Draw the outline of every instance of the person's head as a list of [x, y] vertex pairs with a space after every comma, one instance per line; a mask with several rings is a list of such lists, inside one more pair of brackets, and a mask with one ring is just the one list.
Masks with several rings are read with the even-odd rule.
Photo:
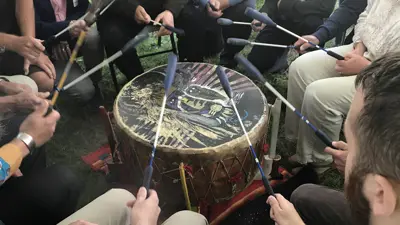
[[346, 166], [345, 179], [345, 190], [355, 221], [360, 224], [391, 224], [400, 212], [399, 198], [400, 194], [400, 53], [387, 55], [375, 61], [365, 70], [358, 75], [355, 82], [356, 92], [347, 117], [344, 129], [349, 150]]

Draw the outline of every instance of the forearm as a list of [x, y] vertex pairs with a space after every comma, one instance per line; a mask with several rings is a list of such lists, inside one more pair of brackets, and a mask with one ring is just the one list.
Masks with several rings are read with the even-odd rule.
[[13, 45], [14, 41], [19, 37], [14, 35], [4, 33], [0, 33], [0, 46], [2, 46], [6, 48], [8, 50], [14, 51], [13, 48], [14, 47]]
[[12, 175], [18, 170], [21, 164], [23, 158], [29, 154], [29, 151], [26, 145], [21, 141], [17, 139], [14, 139], [13, 141], [6, 145], [0, 148], [0, 161], [2, 165], [0, 169], [0, 185], [2, 184]]
[[34, 7], [33, 0], [16, 0], [16, 15], [17, 19], [21, 32], [22, 36], [28, 36], [35, 37], [35, 24]]

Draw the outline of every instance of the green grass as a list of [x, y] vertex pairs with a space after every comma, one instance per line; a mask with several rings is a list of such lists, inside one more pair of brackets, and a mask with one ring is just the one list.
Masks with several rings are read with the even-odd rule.
[[[81, 159], [82, 156], [95, 150], [107, 142], [102, 122], [97, 114], [89, 110], [88, 107], [83, 107], [72, 104], [62, 99], [58, 105], [62, 117], [58, 125], [54, 138], [48, 143], [47, 148], [50, 163], [55, 163], [67, 165], [78, 174], [85, 186], [80, 203], [80, 207], [86, 204], [107, 190], [106, 180], [102, 174], [91, 171], [89, 166], [85, 165]], [[110, 111], [112, 108], [113, 100], [116, 94], [112, 82], [108, 68], [103, 68], [103, 77], [101, 86], [106, 98], [106, 106]], [[158, 47], [156, 43], [157, 38], [150, 38], [142, 45], [138, 49], [139, 54], [143, 54], [170, 48], [169, 38], [162, 38], [162, 47]], [[277, 74], [271, 75], [265, 74], [267, 79], [285, 96], [286, 95], [287, 79], [286, 74]], [[147, 70], [167, 63], [166, 55], [158, 55], [141, 60], [145, 70]], [[343, 182], [341, 176], [336, 172], [330, 172], [323, 177], [323, 184], [335, 188], [341, 188]], [[294, 153], [289, 151], [283, 135], [283, 124], [281, 120], [281, 125], [279, 135], [278, 148], [277, 150], [280, 155], [287, 156]], [[266, 95], [269, 102], [273, 104], [275, 97], [265, 89], [263, 85], [258, 84]], [[126, 80], [122, 74], [118, 73], [118, 77], [119, 83], [124, 84]], [[216, 57], [205, 60], [208, 62], [216, 64], [218, 61]], [[292, 60], [297, 57], [297, 53], [291, 52], [289, 58]], [[242, 53], [246, 56], [250, 51], [250, 47], [246, 47]], [[261, 7], [261, 0], [258, 0], [258, 7]], [[253, 32], [251, 39], [256, 38]], [[244, 72], [239, 67], [238, 72]], [[281, 118], [284, 119], [284, 109]]]

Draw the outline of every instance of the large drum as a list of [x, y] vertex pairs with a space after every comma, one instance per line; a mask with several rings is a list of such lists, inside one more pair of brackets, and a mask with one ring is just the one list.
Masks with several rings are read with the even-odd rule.
[[[169, 93], [155, 158], [152, 184], [160, 196], [160, 200], [168, 203], [181, 201], [183, 195], [179, 172], [179, 166], [182, 161], [185, 165], [186, 175], [190, 198], [193, 205], [202, 201], [210, 204], [230, 199], [245, 188], [254, 178], [257, 168], [245, 137], [233, 108], [220, 83], [215, 70], [217, 66], [203, 63], [178, 63], [174, 82]], [[156, 131], [164, 91], [163, 84], [166, 66], [160, 66], [137, 77], [124, 86], [115, 101], [114, 112], [122, 154], [123, 163], [127, 166], [127, 174], [137, 181], [141, 182], [144, 169], [148, 164]], [[259, 88], [249, 78], [230, 69], [226, 69], [234, 94], [234, 98], [242, 120], [249, 134], [252, 143], [259, 156], [263, 155], [263, 147], [268, 127], [268, 106], [267, 101]]]

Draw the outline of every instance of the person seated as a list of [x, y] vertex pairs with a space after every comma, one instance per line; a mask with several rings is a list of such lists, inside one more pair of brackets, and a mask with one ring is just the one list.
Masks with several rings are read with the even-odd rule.
[[[385, 54], [398, 51], [397, 46], [400, 42], [400, 3], [396, 1], [369, 1], [365, 11], [361, 13], [356, 25], [352, 44], [330, 49], [346, 58], [342, 60], [337, 60], [320, 50], [305, 54], [296, 59], [289, 67], [287, 99], [312, 123], [324, 132], [333, 140], [338, 140], [344, 118], [347, 113], [355, 91], [353, 84], [356, 76], [373, 61]], [[294, 163], [303, 165], [309, 163], [313, 164], [318, 172], [321, 173], [329, 169], [332, 162], [332, 157], [324, 152], [325, 144], [316, 137], [313, 131], [292, 112], [287, 111], [285, 121], [286, 138], [290, 141], [297, 141], [297, 152], [289, 160]]]
[[[36, 28], [36, 34], [39, 39], [47, 40], [72, 24], [76, 24], [70, 30], [56, 39], [55, 43], [48, 46], [47, 52], [50, 54], [56, 70], [57, 76], [56, 83], [58, 83], [71, 55], [71, 52], [75, 46], [79, 34], [83, 31], [87, 32], [84, 43], [80, 52], [82, 55], [86, 70], [89, 70], [102, 62], [104, 58], [104, 50], [97, 29], [88, 27], [85, 21], [81, 18], [88, 11], [89, 5], [89, 0], [34, 0]], [[76, 101], [84, 103], [90, 100], [94, 95], [96, 90], [99, 95], [98, 84], [102, 76], [100, 69], [88, 79], [85, 79], [68, 89], [66, 93]], [[82, 75], [84, 72], [79, 65], [75, 61], [65, 83], [67, 84]]]
[[[147, 199], [147, 190], [142, 186], [138, 191], [136, 197], [125, 189], [112, 189], [96, 199], [61, 222], [57, 225], [157, 225], [160, 212], [159, 201], [157, 194], [154, 190], [150, 190]], [[203, 215], [190, 211], [181, 211], [174, 214], [165, 221], [162, 225], [209, 225], [206, 219]]]
[[400, 211], [399, 204], [400, 167], [399, 134], [400, 127], [399, 118], [400, 97], [398, 88], [400, 84], [400, 53], [386, 55], [375, 61], [366, 69], [358, 75], [355, 81], [355, 93], [344, 127], [344, 132], [348, 144], [342, 142], [336, 143], [336, 147], [344, 148], [341, 150], [334, 150], [330, 148], [325, 149], [330, 152], [344, 152], [345, 157], [338, 158], [338, 164], [345, 176], [345, 184], [344, 193], [319, 186], [309, 184], [299, 187], [291, 196], [291, 203], [279, 195], [269, 197], [268, 202], [271, 206], [271, 217], [279, 224], [300, 225], [304, 224], [311, 225], [321, 224], [338, 225], [356, 224], [371, 225], [385, 225], [398, 224]]
[[206, 9], [201, 9], [196, 5], [194, 0], [190, 0], [188, 4], [185, 7], [177, 21], [177, 26], [185, 30], [185, 36], [180, 36], [178, 44], [180, 60], [185, 61], [198, 62], [202, 62], [204, 58], [218, 54], [223, 49], [220, 55], [220, 59], [219, 64], [231, 68], [235, 67], [237, 64], [234, 58], [235, 54], [241, 51], [245, 47], [241, 46], [228, 45], [225, 41], [229, 38], [236, 38], [249, 39], [251, 32], [251, 27], [247, 26], [239, 26], [235, 25], [229, 26], [222, 26], [217, 23], [216, 18], [226, 18], [234, 21], [251, 22], [251, 19], [244, 14], [247, 7], [255, 8], [255, 0], [245, 0], [234, 6], [229, 6], [229, 1], [225, 0], [210, 0], [209, 3], [213, 5], [218, 11], [213, 11], [208, 5]]
[[[186, 1], [187, 0], [118, 0], [99, 18], [98, 27], [100, 35], [106, 50], [107, 55], [111, 56], [113, 54], [121, 50], [126, 43], [137, 35], [147, 24], [151, 25], [151, 20], [174, 27], [174, 19], [178, 16]], [[143, 73], [143, 69], [137, 54], [136, 51], [131, 51], [116, 60], [116, 64], [119, 69], [128, 79], [132, 79], [139, 74]], [[172, 33], [163, 27], [161, 27], [158, 32], [158, 36], [170, 35]]]
[[[0, 199], [2, 199], [2, 204], [0, 204], [0, 219], [3, 223], [8, 225], [33, 224], [56, 224], [74, 212], [80, 193], [80, 184], [74, 174], [68, 169], [59, 165], [54, 165], [46, 168], [46, 156], [43, 148], [39, 148], [52, 137], [56, 127], [56, 123], [60, 117], [59, 113], [53, 110], [48, 116], [44, 117], [49, 105], [42, 97], [46, 96], [37, 95], [31, 91], [29, 87], [22, 85], [15, 89], [11, 88], [16, 85], [11, 84], [7, 85], [8, 91], [21, 91], [10, 96], [0, 97], [0, 109], [6, 109], [10, 110], [31, 109], [35, 110], [22, 120], [22, 124], [17, 123], [7, 124], [7, 127], [13, 126], [19, 133], [10, 138], [8, 134], [13, 133], [13, 129], [3, 130], [3, 123], [0, 127], [1, 142], [0, 153]], [[8, 82], [3, 80], [0, 83]], [[3, 135], [5, 131], [8, 135]]]
[[42, 44], [40, 40], [35, 39], [35, 28], [34, 19], [33, 0], [16, 0], [14, 1], [0, 0], [0, 14], [2, 19], [0, 23], [0, 74], [5, 75], [26, 75], [33, 79], [38, 84], [40, 92], [52, 91], [56, 75], [54, 66], [48, 57], [44, 53], [45, 48]]
[[[260, 11], [268, 14], [268, 15], [275, 23], [299, 35], [309, 34], [317, 29], [323, 22], [324, 18], [328, 18], [332, 12], [336, 3], [336, 0], [318, 0], [314, 1], [292, 0], [276, 0], [268, 1], [266, 0]], [[254, 46], [248, 56], [249, 61], [258, 68], [261, 72], [277, 72], [281, 70], [287, 69], [288, 65], [287, 60], [288, 49], [259, 46]], [[274, 27], [264, 25], [258, 27], [253, 25], [255, 31], [260, 31], [256, 38], [255, 42], [267, 43], [271, 44], [290, 45], [296, 41], [296, 38]], [[255, 20], [251, 23], [254, 24], [259, 23], [259, 21]], [[275, 64], [277, 67], [273, 68]]]

